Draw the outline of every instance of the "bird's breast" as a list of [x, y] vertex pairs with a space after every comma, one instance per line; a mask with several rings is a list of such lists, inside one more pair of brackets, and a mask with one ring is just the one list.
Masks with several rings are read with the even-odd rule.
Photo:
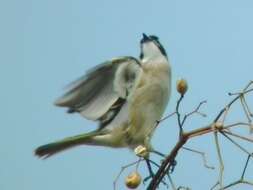
[[129, 100], [129, 116], [130, 126], [128, 130], [129, 135], [133, 142], [141, 142], [146, 140], [147, 136], [152, 136], [153, 129], [155, 125], [157, 120], [161, 119], [163, 113], [167, 105], [169, 99], [170, 91], [170, 73], [168, 67], [165, 65], [159, 65], [161, 66], [150, 67], [152, 66], [143, 67], [143, 73], [140, 82], [132, 96]]

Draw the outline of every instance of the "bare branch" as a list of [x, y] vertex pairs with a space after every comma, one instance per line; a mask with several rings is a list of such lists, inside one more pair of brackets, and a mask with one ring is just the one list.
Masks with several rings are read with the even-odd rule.
[[[251, 156], [252, 154], [233, 140], [228, 136], [233, 136], [240, 139], [245, 140], [251, 142], [253, 141], [249, 138], [231, 132], [229, 129], [233, 127], [244, 126], [248, 126], [252, 127], [251, 123], [240, 122], [229, 125], [224, 125], [226, 118], [232, 105], [236, 102], [241, 101], [241, 97], [253, 91], [253, 81], [247, 84], [243, 91], [239, 93], [230, 93], [230, 95], [237, 95], [223, 108], [222, 108], [212, 122], [204, 127], [193, 130], [186, 132], [183, 131], [183, 126], [187, 117], [197, 112], [203, 103], [200, 103], [198, 107], [193, 111], [188, 114], [181, 120], [181, 114], [179, 110], [182, 101], [184, 96], [182, 94], [177, 102], [176, 111], [168, 116], [161, 120], [162, 121], [170, 117], [176, 113], [177, 119], [177, 123], [179, 127], [179, 139], [172, 150], [169, 153], [154, 176], [147, 189], [150, 190], [155, 190], [159, 185], [162, 181], [164, 177], [168, 172], [171, 168], [176, 157], [178, 153], [188, 141], [189, 139], [213, 132], [214, 133], [217, 155], [218, 153], [219, 167], [219, 179], [217, 183], [213, 188], [217, 187], [218, 184], [221, 190], [223, 187], [224, 189], [223, 182], [224, 164], [222, 158], [220, 147], [218, 139], [218, 133], [220, 133], [224, 136], [244, 152]], [[250, 117], [250, 111], [249, 106], [245, 104], [246, 100], [242, 100], [245, 109]], [[241, 180], [240, 183], [246, 183], [246, 180]]]
[[224, 129], [227, 129], [238, 126], [246, 126], [250, 127], [250, 125], [251, 124], [242, 122], [239, 122], [235, 123], [228, 125], [225, 126]]
[[171, 186], [173, 190], [177, 190], [176, 186], [173, 181], [170, 175], [168, 173], [168, 176]]
[[224, 136], [237, 147], [244, 152], [252, 157], [253, 157], [253, 155], [243, 147], [239, 144], [236, 142], [231, 138], [227, 135], [225, 133], [221, 132], [222, 135]]
[[253, 186], [253, 183], [245, 180], [238, 180], [234, 182], [233, 182], [228, 185], [227, 184], [224, 188], [218, 189], [220, 190], [224, 190], [237, 185], [240, 184], [247, 184]]
[[248, 155], [246, 161], [243, 171], [241, 176], [241, 180], [243, 180], [246, 172], [246, 170], [248, 166], [249, 161], [251, 157], [252, 156]]
[[200, 102], [198, 106], [191, 112], [185, 115], [182, 122], [182, 127], [187, 119], [188, 118], [194, 114], [198, 114], [202, 116], [202, 117], [206, 117], [206, 114], [199, 112], [200, 107], [204, 104], [208, 102], [206, 100], [201, 102]]
[[253, 142], [253, 139], [248, 138], [234, 133], [229, 131], [224, 131], [226, 130], [222, 131], [227, 134], [238, 138], [249, 142]]
[[199, 154], [202, 158], [204, 166], [205, 167], [209, 169], [215, 169], [215, 167], [211, 166], [207, 163], [206, 154], [207, 153], [203, 152], [193, 149], [185, 147], [182, 147], [182, 149], [190, 151], [194, 153], [195, 153]]
[[183, 132], [183, 126], [181, 120], [181, 115], [179, 111], [180, 104], [184, 97], [184, 95], [181, 95], [178, 101], [177, 100], [176, 110], [177, 120], [179, 128], [179, 138], [182, 136]]
[[217, 183], [218, 185], [219, 183], [220, 188], [223, 188], [223, 179], [224, 169], [224, 165], [222, 157], [219, 143], [218, 136], [217, 132], [214, 132], [215, 144], [218, 157], [219, 163], [219, 179]]
[[244, 112], [246, 117], [247, 117], [248, 122], [251, 123], [252, 121], [250, 117], [250, 113], [248, 111], [247, 105], [245, 101], [243, 94], [240, 98], [240, 101]]
[[163, 122], [163, 121], [168, 119], [177, 113], [175, 112], [172, 113], [157, 121], [158, 123]]

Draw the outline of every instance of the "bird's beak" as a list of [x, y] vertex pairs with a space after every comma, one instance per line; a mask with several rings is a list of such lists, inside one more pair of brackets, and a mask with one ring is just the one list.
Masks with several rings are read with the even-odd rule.
[[150, 40], [150, 39], [145, 33], [141, 34], [143, 35], [143, 37], [142, 41], [144, 42]]

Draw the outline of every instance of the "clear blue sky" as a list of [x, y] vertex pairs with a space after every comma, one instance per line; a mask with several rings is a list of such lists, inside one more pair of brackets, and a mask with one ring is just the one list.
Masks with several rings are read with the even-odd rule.
[[[209, 103], [202, 108], [209, 116], [203, 119], [196, 116], [191, 121], [187, 122], [186, 128], [193, 128], [205, 125], [216, 115], [218, 111], [229, 99], [226, 92], [238, 90], [252, 79], [253, 63], [253, 0], [208, 0], [174, 1], [168, 0], [154, 1], [140, 0], [136, 1], [100, 0], [87, 1], [79, 0], [45, 0], [41, 1], [23, 0], [1, 0], [0, 5], [0, 84], [1, 88], [0, 101], [1, 128], [0, 137], [0, 190], [44, 190], [57, 189], [66, 190], [73, 189], [77, 190], [92, 189], [112, 189], [112, 182], [122, 166], [137, 159], [130, 151], [123, 149], [114, 150], [95, 147], [81, 147], [73, 149], [46, 160], [41, 160], [33, 156], [33, 150], [39, 145], [68, 136], [92, 130], [97, 125], [85, 120], [79, 116], [66, 114], [64, 109], [56, 108], [52, 103], [63, 91], [64, 86], [81, 75], [88, 69], [105, 60], [120, 55], [139, 56], [139, 42], [142, 32], [159, 36], [161, 42], [167, 50], [173, 69], [173, 89], [178, 78], [183, 77], [189, 81], [189, 90], [184, 103], [184, 110], [189, 111], [202, 100], [207, 99]], [[217, 173], [203, 168], [200, 157], [191, 153], [182, 151], [177, 158], [178, 164], [173, 177], [177, 185], [189, 186], [193, 189], [205, 189], [216, 182]], [[168, 152], [175, 142], [177, 129], [174, 120], [168, 120], [162, 124], [155, 134], [153, 141], [154, 147], [163, 152]], [[238, 157], [239, 151], [224, 140], [224, 151], [226, 163], [226, 183], [237, 178], [245, 157]], [[189, 147], [207, 151], [211, 165], [217, 164], [212, 136], [192, 141]], [[177, 94], [174, 89], [166, 114], [174, 111]], [[119, 189], [125, 189], [122, 176], [119, 182]], [[239, 113], [234, 112], [234, 121], [240, 120]], [[251, 166], [251, 179], [253, 169]], [[246, 186], [242, 189], [250, 189]]]

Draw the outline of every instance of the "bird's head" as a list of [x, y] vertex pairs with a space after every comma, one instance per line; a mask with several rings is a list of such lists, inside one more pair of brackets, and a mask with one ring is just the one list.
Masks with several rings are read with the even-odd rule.
[[141, 48], [140, 60], [141, 59], [145, 59], [160, 58], [158, 57], [162, 56], [166, 58], [167, 58], [167, 56], [166, 52], [164, 48], [159, 41], [159, 39], [158, 37], [153, 35], [147, 36], [147, 35], [143, 33], [143, 37], [140, 42]]

